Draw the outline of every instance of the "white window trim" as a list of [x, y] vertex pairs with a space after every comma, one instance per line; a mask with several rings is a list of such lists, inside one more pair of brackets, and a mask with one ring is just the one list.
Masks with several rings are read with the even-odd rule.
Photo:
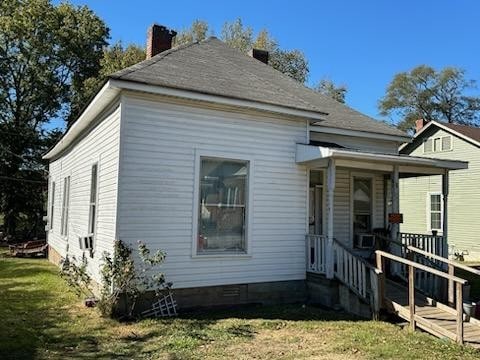
[[[96, 247], [96, 242], [98, 222], [97, 219], [98, 219], [99, 201], [99, 192], [100, 168], [100, 164], [99, 159], [90, 164], [90, 187], [89, 198], [88, 223], [88, 227], [87, 231], [88, 235], [94, 235], [94, 250]], [[95, 204], [95, 216], [93, 220], [94, 226], [94, 232], [90, 234], [91, 208], [92, 203], [90, 198], [91, 196], [91, 188], [92, 182], [91, 184], [92, 179], [91, 175], [92, 169], [94, 165], [97, 165], [96, 183]]]
[[[444, 135], [440, 136], [434, 136], [427, 138], [423, 141], [423, 152], [424, 154], [428, 154], [435, 153], [452, 151], [453, 149], [453, 136], [451, 135]], [[444, 149], [436, 150], [435, 147], [435, 140], [439, 140], [440, 142], [440, 146], [444, 145], [443, 144], [443, 138], [447, 137], [451, 138], [450, 139], [450, 148], [448, 149], [442, 150]], [[425, 142], [426, 144], [427, 140], [431, 140], [432, 142], [432, 150], [430, 151], [426, 151], [425, 146]]]
[[[238, 259], [245, 258], [247, 259], [252, 257], [252, 237], [253, 215], [253, 190], [254, 168], [254, 159], [252, 155], [233, 152], [211, 151], [197, 149], [195, 152], [194, 177], [193, 207], [192, 226], [192, 252], [191, 256], [193, 259], [232, 258]], [[223, 160], [242, 161], [248, 162], [247, 178], [246, 219], [246, 252], [237, 254], [230, 253], [206, 254], [198, 254], [198, 223], [200, 180], [201, 158], [211, 158]]]
[[[437, 191], [433, 192], [427, 192], [426, 203], [426, 223], [427, 233], [431, 233], [433, 231], [437, 231], [439, 235], [440, 234], [443, 234], [443, 223], [444, 205], [443, 196], [441, 192]], [[431, 226], [431, 195], [440, 195], [441, 210], [440, 214], [440, 218], [441, 228], [439, 229], [432, 229]]]
[[50, 187], [49, 196], [50, 198], [48, 212], [48, 231], [54, 232], [53, 231], [53, 227], [54, 223], [53, 223], [55, 212], [55, 200], [56, 190], [57, 184], [54, 178], [50, 178]]
[[306, 212], [306, 234], [309, 234], [310, 228], [310, 220], [309, 222], [310, 214], [310, 179], [311, 171], [322, 171], [322, 180], [323, 184], [318, 186], [322, 187], [322, 230], [323, 234], [315, 234], [318, 235], [326, 235], [327, 220], [326, 213], [326, 207], [327, 203], [326, 201], [327, 197], [326, 194], [327, 168], [309, 168], [307, 171], [307, 186], [306, 207], [307, 211]]
[[372, 190], [371, 211], [372, 217], [371, 221], [372, 231], [375, 227], [376, 213], [375, 209], [376, 201], [376, 193], [375, 178], [375, 174], [371, 173], [357, 172], [351, 172], [350, 175], [350, 231], [349, 240], [351, 243], [351, 247], [354, 248], [354, 178], [367, 178], [371, 179], [372, 183]]
[[[71, 172], [62, 177], [62, 202], [60, 222], [60, 234], [64, 239], [68, 239], [69, 229], [70, 231], [69, 222], [71, 213], [70, 212], [70, 203], [71, 195], [72, 181]], [[69, 178], [68, 185], [68, 193], [65, 193], [65, 179]], [[64, 212], [66, 207], [67, 210], [66, 217]], [[67, 196], [67, 200], [65, 203], [65, 196]], [[64, 230], [65, 228], [65, 232], [63, 232]]]

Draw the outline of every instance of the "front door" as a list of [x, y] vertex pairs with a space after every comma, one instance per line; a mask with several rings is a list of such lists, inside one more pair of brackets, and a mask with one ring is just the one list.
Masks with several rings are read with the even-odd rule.
[[319, 185], [314, 186], [310, 187], [309, 202], [310, 200], [309, 213], [309, 234], [323, 235], [323, 186]]

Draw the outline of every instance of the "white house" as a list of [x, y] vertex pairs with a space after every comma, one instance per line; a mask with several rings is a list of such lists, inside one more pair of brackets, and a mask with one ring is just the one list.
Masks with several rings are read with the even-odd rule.
[[[374, 229], [383, 227], [398, 233], [398, 225], [388, 223], [388, 213], [398, 213], [398, 181], [400, 177], [438, 174], [468, 166], [464, 162], [398, 155], [398, 145], [410, 140], [406, 134], [307, 88], [256, 59], [268, 60], [268, 53], [255, 51], [252, 58], [231, 48], [215, 38], [170, 49], [174, 33], [155, 24], [149, 32], [147, 60], [111, 75], [108, 81], [62, 138], [44, 157], [50, 161], [48, 240], [51, 260], [56, 262], [68, 254], [79, 256], [87, 254], [91, 275], [98, 281], [101, 253], [112, 250], [115, 238], [134, 245], [140, 239], [151, 248], [164, 250], [167, 254], [164, 270], [168, 280], [173, 282], [175, 294], [180, 306], [304, 300], [307, 271], [331, 278], [338, 269], [333, 258], [333, 247], [344, 247], [347, 251], [362, 253], [371, 246]], [[92, 236], [92, 251], [82, 249], [78, 238]]]

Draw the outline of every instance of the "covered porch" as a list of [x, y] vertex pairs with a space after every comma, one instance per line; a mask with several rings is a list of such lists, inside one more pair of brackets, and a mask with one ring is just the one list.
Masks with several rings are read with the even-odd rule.
[[[464, 162], [360, 151], [338, 147], [297, 144], [296, 163], [307, 166], [308, 176], [308, 232], [306, 236], [306, 271], [323, 274], [328, 278], [339, 277], [349, 273], [357, 285], [359, 295], [366, 296], [362, 280], [368, 278], [369, 264], [373, 261], [375, 251], [385, 245], [382, 241], [386, 238], [409, 245], [413, 245], [443, 256], [448, 256], [448, 198], [449, 190], [448, 181], [449, 171], [467, 168], [468, 164]], [[403, 221], [399, 209], [399, 178], [423, 176], [442, 175], [442, 195], [445, 210], [442, 212], [443, 234], [399, 234], [399, 224]], [[403, 256], [401, 247], [392, 247], [391, 251], [397, 255]]]

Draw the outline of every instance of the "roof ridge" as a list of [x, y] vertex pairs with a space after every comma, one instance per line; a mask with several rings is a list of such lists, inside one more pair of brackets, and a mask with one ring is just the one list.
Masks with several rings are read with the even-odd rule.
[[178, 45], [160, 53], [154, 56], [149, 59], [146, 59], [140, 62], [115, 72], [109, 75], [109, 77], [120, 77], [125, 76], [134, 72], [140, 70], [147, 68], [157, 63], [161, 60], [173, 53], [177, 52], [198, 44], [212, 40], [212, 39], [216, 37], [210, 37], [200, 41], [196, 41]]
[[[319, 108], [315, 105], [301, 98], [294, 94], [285, 91], [267, 79], [261, 78], [257, 75], [252, 72], [239, 67], [228, 59], [223, 57], [227, 62], [237, 69], [241, 71], [247, 72], [251, 75], [258, 79], [262, 80], [270, 84], [274, 88], [283, 93], [293, 97], [303, 103], [312, 107], [318, 111], [323, 113], [328, 114], [326, 111]], [[267, 64], [261, 63], [261, 64], [270, 68], [279, 74], [287, 78], [292, 81], [296, 84], [307, 88], [307, 87], [301, 84], [297, 84], [299, 82]], [[247, 55], [237, 49], [231, 47], [224, 43], [225, 46], [235, 51], [244, 56], [252, 59], [257, 61], [259, 61]]]

